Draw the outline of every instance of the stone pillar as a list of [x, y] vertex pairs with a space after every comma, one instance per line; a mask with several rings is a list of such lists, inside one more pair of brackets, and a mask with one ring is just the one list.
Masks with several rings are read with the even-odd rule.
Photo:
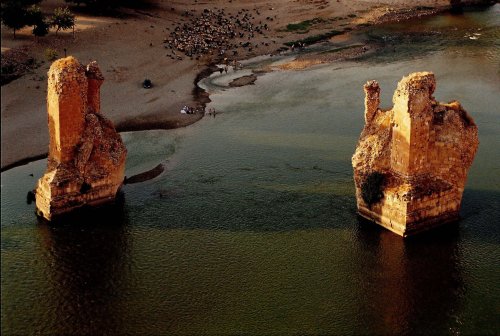
[[100, 113], [100, 87], [104, 78], [95, 61], [86, 67], [82, 66], [76, 59], [70, 56], [54, 62], [49, 70], [47, 103], [50, 140], [47, 170], [39, 180], [36, 190], [37, 214], [49, 220], [86, 205], [96, 205], [114, 200], [123, 181], [127, 151], [120, 136], [114, 128], [113, 124]]
[[380, 88], [378, 82], [373, 80], [368, 82], [364, 85], [365, 97], [365, 113], [364, 115], [366, 125], [372, 120], [378, 109], [380, 104]]
[[87, 107], [87, 80], [84, 67], [73, 57], [68, 57], [55, 61], [51, 66], [48, 75], [48, 84], [47, 101], [48, 119], [50, 139], [49, 150], [49, 157], [59, 163], [65, 163], [73, 160], [75, 147], [80, 140], [80, 136], [83, 131], [85, 122], [84, 119]]
[[88, 112], [91, 113], [96, 113], [96, 114], [100, 112], [100, 88], [104, 80], [104, 78], [98, 66], [96, 61], [92, 61], [91, 63], [87, 65], [86, 72], [87, 77], [88, 81], [88, 95], [87, 93], [88, 101], [87, 100], [88, 107]]
[[393, 97], [393, 122], [391, 150], [391, 165], [394, 171], [403, 175], [408, 175], [424, 173], [427, 171], [428, 167], [426, 159], [427, 155], [429, 139], [430, 127], [433, 117], [433, 113], [431, 104], [433, 100], [432, 94], [435, 88], [435, 79], [434, 74], [426, 72], [420, 72], [404, 78], [399, 83]]
[[379, 92], [377, 86], [370, 82], [365, 85], [365, 125], [352, 160], [356, 190], [357, 207], [360, 215], [376, 222], [390, 230], [405, 237], [458, 219], [461, 200], [468, 169], [471, 165], [479, 143], [477, 127], [472, 119], [457, 101], [445, 105], [435, 101], [433, 95], [436, 84], [434, 74], [427, 72], [417, 72], [403, 78], [399, 83], [393, 97], [394, 108], [386, 111], [375, 108]]

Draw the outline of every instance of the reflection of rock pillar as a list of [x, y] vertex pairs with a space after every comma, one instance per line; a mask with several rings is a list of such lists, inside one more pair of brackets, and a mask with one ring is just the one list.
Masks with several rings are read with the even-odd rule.
[[[115, 205], [97, 212], [83, 213], [71, 217], [71, 225], [54, 226], [41, 223], [35, 228], [39, 235], [40, 249], [45, 254], [42, 263], [33, 267], [43, 269], [49, 281], [44, 282], [45, 287], [42, 295], [44, 307], [50, 307], [47, 314], [33, 314], [34, 324], [48, 326], [47, 333], [62, 335], [123, 335], [122, 303], [124, 298], [121, 293], [126, 293], [123, 286], [128, 278], [128, 255], [129, 243], [123, 229], [128, 225], [121, 202]], [[48, 293], [58, 293], [53, 296]]]
[[94, 61], [87, 65], [86, 73], [88, 80], [88, 109], [89, 113], [100, 113], [100, 88], [104, 80], [104, 78], [97, 64], [98, 63]]
[[87, 81], [84, 68], [74, 57], [69, 57], [55, 61], [49, 70], [48, 79], [47, 107], [48, 111], [50, 141], [49, 152], [49, 157], [59, 163], [64, 163], [72, 160], [74, 156], [74, 149], [80, 140], [80, 136], [84, 128], [84, 117], [86, 112], [87, 98]]
[[380, 103], [380, 89], [379, 84], [373, 80], [368, 82], [364, 85], [365, 97], [365, 123], [368, 124], [376, 113], [379, 107]]

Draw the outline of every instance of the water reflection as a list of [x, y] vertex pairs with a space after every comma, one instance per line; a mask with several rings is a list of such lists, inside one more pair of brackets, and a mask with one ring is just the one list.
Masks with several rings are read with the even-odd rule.
[[360, 266], [367, 268], [362, 270], [366, 281], [362, 282], [364, 292], [370, 297], [367, 301], [370, 305], [361, 316], [373, 322], [367, 333], [383, 334], [389, 330], [396, 335], [414, 334], [425, 329], [438, 334], [453, 331], [461, 322], [457, 317], [465, 291], [461, 266], [463, 262], [459, 247], [461, 239], [459, 226], [455, 223], [433, 230], [431, 234], [425, 233], [405, 240], [361, 218], [359, 218], [361, 228], [358, 232], [358, 239], [374, 254]]
[[95, 211], [87, 211], [64, 219], [63, 223], [55, 223], [39, 222], [38, 229], [39, 241], [46, 257], [44, 260], [51, 293], [44, 298], [51, 302], [46, 305], [51, 308], [44, 317], [44, 321], [36, 324], [37, 328], [36, 332], [47, 332], [59, 334], [84, 334], [89, 335], [118, 333], [122, 317], [119, 311], [120, 301], [126, 291], [126, 275], [128, 271], [129, 243], [125, 228], [127, 224], [127, 215], [124, 211], [123, 202], [105, 207]]

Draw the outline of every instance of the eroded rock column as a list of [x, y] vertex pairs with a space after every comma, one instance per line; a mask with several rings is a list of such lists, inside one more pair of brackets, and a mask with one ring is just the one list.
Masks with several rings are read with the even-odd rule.
[[93, 62], [86, 67], [82, 66], [76, 59], [70, 56], [56, 61], [52, 64], [48, 74], [48, 90], [47, 99], [48, 121], [50, 137], [48, 163], [46, 172], [38, 182], [36, 193], [37, 214], [49, 220], [85, 205], [94, 205], [114, 200], [116, 194], [123, 182], [126, 156], [126, 149], [119, 134], [115, 130], [111, 122], [100, 114], [100, 87], [104, 79], [96, 62]]
[[377, 107], [380, 101], [378, 84], [372, 80], [365, 85], [365, 125], [352, 160], [358, 210], [361, 215], [403, 236], [410, 235], [457, 219], [468, 170], [477, 151], [478, 143], [477, 127], [472, 119], [457, 101], [446, 104], [437, 102], [433, 96], [436, 85], [434, 74], [427, 72], [412, 73], [400, 81], [393, 97], [394, 108], [385, 111]]

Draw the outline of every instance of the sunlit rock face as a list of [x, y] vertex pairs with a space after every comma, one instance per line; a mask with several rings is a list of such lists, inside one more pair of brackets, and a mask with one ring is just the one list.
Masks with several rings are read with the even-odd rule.
[[52, 64], [48, 73], [48, 90], [47, 97], [48, 125], [50, 137], [47, 169], [43, 177], [39, 179], [36, 191], [37, 214], [49, 220], [84, 205], [94, 205], [113, 200], [124, 179], [126, 149], [119, 134], [115, 130], [114, 125], [100, 114], [100, 87], [104, 79], [95, 61], [85, 67], [71, 56], [56, 61]]
[[371, 81], [365, 84], [365, 124], [352, 160], [356, 190], [357, 205], [359, 214], [404, 237], [458, 219], [460, 206], [468, 170], [472, 163], [479, 143], [477, 127], [472, 119], [456, 100], [448, 104], [438, 103], [432, 95], [436, 87], [435, 74], [428, 72], [417, 72], [403, 78], [399, 83], [393, 97], [394, 108], [386, 111], [379, 109], [380, 89], [377, 81]]

